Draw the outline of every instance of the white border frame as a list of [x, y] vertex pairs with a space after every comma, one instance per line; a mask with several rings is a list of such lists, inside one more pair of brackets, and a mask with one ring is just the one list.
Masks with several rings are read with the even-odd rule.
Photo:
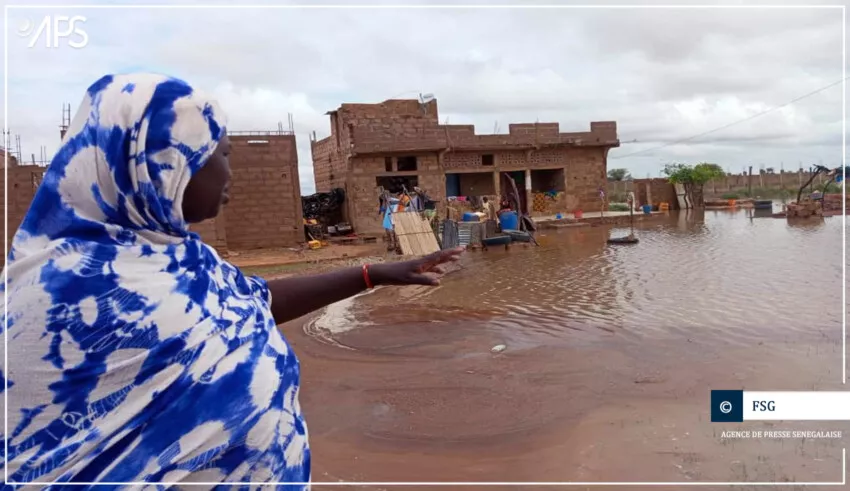
[[[467, 9], [516, 10], [589, 9], [619, 10], [624, 9], [678, 9], [682, 10], [703, 9], [840, 9], [842, 13], [842, 169], [843, 177], [842, 234], [842, 384], [847, 384], [846, 279], [846, 194], [847, 190], [846, 157], [846, 5], [840, 5], [356, 5], [142, 5], [26, 5], [12, 4], [4, 6], [4, 148], [6, 144], [5, 136], [9, 126], [8, 111], [8, 23], [9, 9], [237, 9], [293, 9], [313, 10], [336, 9], [377, 10], [400, 9], [413, 10], [436, 9], [460, 10]], [[312, 482], [234, 483], [136, 482], [67, 483], [49, 482], [16, 483], [8, 481], [8, 440], [4, 438], [4, 484], [17, 485], [61, 485], [80, 486], [117, 485], [144, 486], [155, 484], [170, 486], [210, 486], [227, 485], [270, 486], [274, 485], [329, 486], [603, 486], [834, 486], [845, 486], [847, 482], [846, 448], [842, 448], [842, 480], [838, 482]], [[8, 336], [4, 336], [4, 435], [8, 435]], [[4, 245], [8, 251], [8, 153], [4, 153]], [[4, 314], [7, 310], [8, 278], [4, 274]], [[4, 333], [8, 331], [8, 317], [4, 317]]]

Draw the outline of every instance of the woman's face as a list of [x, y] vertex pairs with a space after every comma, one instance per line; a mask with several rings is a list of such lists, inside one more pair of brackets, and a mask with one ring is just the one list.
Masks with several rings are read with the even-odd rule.
[[228, 136], [223, 135], [215, 151], [201, 168], [190, 180], [186, 188], [183, 199], [183, 211], [184, 219], [189, 223], [196, 223], [216, 217], [219, 213], [222, 205], [227, 203], [229, 199], [228, 193], [232, 175], [228, 158], [231, 147]]

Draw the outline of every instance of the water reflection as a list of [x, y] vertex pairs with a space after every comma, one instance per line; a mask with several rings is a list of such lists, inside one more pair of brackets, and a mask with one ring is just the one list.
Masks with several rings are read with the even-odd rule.
[[[606, 245], [607, 237], [628, 234], [629, 226], [578, 228], [545, 232], [541, 247], [469, 253], [463, 261], [464, 270], [450, 276], [439, 289], [382, 290], [355, 303], [355, 319], [379, 326], [419, 323], [439, 323], [454, 327], [496, 330], [514, 342], [542, 344], [615, 334], [636, 339], [670, 337], [711, 340], [715, 339], [746, 345], [760, 339], [791, 340], [810, 336], [836, 338], [840, 337], [841, 279], [840, 251], [841, 247], [841, 217], [810, 221], [789, 222], [783, 219], [751, 219], [747, 210], [702, 211], [671, 212], [665, 221], [634, 224], [640, 243], [629, 247]], [[816, 291], [805, 290], [817, 281]]]

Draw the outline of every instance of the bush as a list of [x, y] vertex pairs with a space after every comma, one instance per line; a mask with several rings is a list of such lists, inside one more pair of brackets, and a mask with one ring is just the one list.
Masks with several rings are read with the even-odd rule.
[[740, 199], [740, 198], [739, 194], [735, 193], [726, 193], [721, 196], [722, 199], [731, 200], [735, 200]]
[[609, 202], [614, 204], [621, 203], [625, 203], [628, 199], [628, 192], [613, 192], [608, 195]]
[[628, 204], [624, 203], [611, 203], [608, 207], [609, 212], [610, 211], [629, 211], [629, 208]]
[[[834, 182], [826, 186], [824, 190], [823, 188], [825, 195], [827, 193], [841, 193], [842, 189], [841, 185]], [[814, 187], [817, 189], [818, 185]]]

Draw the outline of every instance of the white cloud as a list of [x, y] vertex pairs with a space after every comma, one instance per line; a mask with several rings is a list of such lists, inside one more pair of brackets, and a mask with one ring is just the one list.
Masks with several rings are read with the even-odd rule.
[[[735, 171], [754, 161], [777, 167], [801, 161], [839, 165], [841, 153], [841, 86], [837, 86], [782, 109], [686, 143], [622, 159], [615, 158], [705, 132], [781, 104], [841, 78], [841, 10], [492, 10], [470, 9], [438, 10], [283, 10], [231, 9], [227, 10], [86, 10], [89, 45], [83, 49], [26, 49], [24, 40], [10, 35], [9, 116], [12, 134], [21, 134], [25, 155], [38, 152], [40, 144], [56, 150], [61, 103], [70, 102], [75, 109], [86, 86], [104, 73], [140, 69], [172, 73], [215, 95], [229, 116], [230, 129], [275, 129], [292, 112], [297, 132], [302, 193], [314, 191], [308, 134], [328, 135], [330, 125], [324, 113], [344, 102], [376, 102], [396, 96], [413, 97], [420, 91], [436, 94], [443, 122], [475, 124], [479, 132], [506, 131], [510, 122], [560, 121], [563, 131], [585, 131], [592, 120], [617, 120], [623, 146], [612, 152], [609, 167], [626, 166], [637, 176], [656, 175], [666, 161], [683, 159], [714, 161]], [[12, 11], [15, 17], [43, 15], [45, 11]]]

